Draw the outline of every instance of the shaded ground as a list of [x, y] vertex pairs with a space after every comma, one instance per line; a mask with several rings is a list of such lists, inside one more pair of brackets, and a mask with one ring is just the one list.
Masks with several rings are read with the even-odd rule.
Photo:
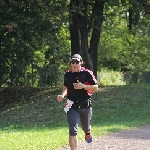
[[[126, 131], [122, 131], [108, 135], [108, 136], [97, 138], [93, 138], [93, 142], [90, 144], [85, 143], [87, 142], [80, 142], [78, 147], [80, 148], [77, 150], [150, 150], [150, 125], [146, 125], [148, 126], [133, 129], [131, 130]], [[67, 148], [62, 148], [59, 150], [69, 150], [69, 147], [65, 147]]]

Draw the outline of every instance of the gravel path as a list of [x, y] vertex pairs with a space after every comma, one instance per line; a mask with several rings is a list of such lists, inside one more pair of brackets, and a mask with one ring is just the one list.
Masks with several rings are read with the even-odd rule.
[[[93, 138], [93, 142], [90, 144], [85, 143], [87, 142], [79, 142], [78, 149], [79, 150], [150, 150], [150, 125], [146, 125], [148, 126], [132, 129], [133, 130], [121, 131], [116, 133], [110, 134], [110, 135], [99, 138]], [[70, 150], [69, 147], [65, 147], [67, 148], [62, 148], [59, 150]]]

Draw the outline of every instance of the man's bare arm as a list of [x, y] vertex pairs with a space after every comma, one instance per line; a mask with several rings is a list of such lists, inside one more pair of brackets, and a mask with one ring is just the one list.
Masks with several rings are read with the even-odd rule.
[[61, 95], [58, 95], [57, 98], [58, 102], [62, 101], [64, 98], [64, 97], [67, 93], [67, 87], [65, 86], [63, 86]]

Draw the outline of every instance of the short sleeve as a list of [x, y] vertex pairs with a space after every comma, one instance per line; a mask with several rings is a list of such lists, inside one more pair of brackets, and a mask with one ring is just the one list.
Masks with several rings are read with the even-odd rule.
[[97, 85], [98, 84], [96, 79], [92, 71], [88, 70], [87, 74], [88, 78], [88, 82], [92, 85]]

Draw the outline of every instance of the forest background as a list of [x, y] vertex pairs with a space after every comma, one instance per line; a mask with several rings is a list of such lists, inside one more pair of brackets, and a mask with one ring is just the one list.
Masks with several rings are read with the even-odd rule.
[[29, 86], [35, 87], [52, 86], [60, 86], [62, 83], [63, 72], [69, 67], [69, 59], [72, 54], [79, 53], [83, 56], [84, 66], [92, 70], [99, 80], [102, 76], [101, 71], [106, 70], [116, 71], [122, 73], [123, 77], [126, 76], [129, 82], [136, 82], [149, 81], [149, 78], [143, 78], [143, 74], [147, 76], [150, 70], [150, 49], [149, 45], [150, 41], [150, 0], [69, 0], [21, 0], [1, 0], [0, 3], [0, 70], [0, 87], [16, 86], [20, 87]]
[[[92, 70], [100, 83], [99, 92], [93, 94], [93, 110], [92, 131], [94, 136], [101, 136], [112, 132], [148, 124], [150, 116], [149, 109], [150, 101], [149, 103], [150, 84], [129, 84], [131, 83], [150, 82], [150, 1], [148, 0], [0, 0], [0, 138], [0, 148], [5, 149], [53, 149], [67, 145], [68, 134], [66, 134], [67, 127], [65, 114], [62, 113], [66, 102], [66, 98], [59, 106], [55, 96], [61, 92], [64, 71], [70, 67], [69, 59], [72, 54], [79, 53], [83, 56], [84, 66]], [[83, 140], [84, 133], [80, 133], [78, 138]]]

